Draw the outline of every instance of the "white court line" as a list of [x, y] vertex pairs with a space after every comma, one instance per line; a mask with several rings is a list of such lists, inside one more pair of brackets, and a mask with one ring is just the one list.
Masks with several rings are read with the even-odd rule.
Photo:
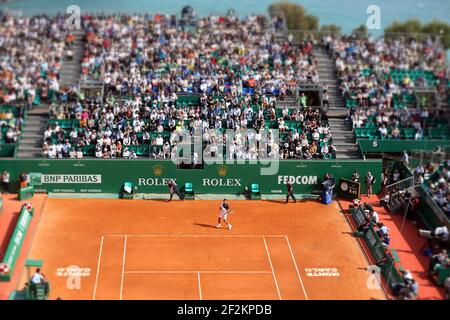
[[93, 300], [97, 299], [96, 298], [96, 292], [97, 288], [98, 280], [99, 275], [100, 267], [102, 252], [103, 248], [104, 236], [102, 236], [100, 246], [98, 259], [97, 268], [96, 276], [95, 281], [94, 287]]
[[195, 237], [203, 237], [234, 238], [267, 238], [274, 237], [283, 238], [287, 236], [285, 235], [235, 235], [219, 234], [203, 235], [199, 234], [199, 235], [177, 234], [123, 234], [111, 234], [107, 235], [102, 235], [105, 237]]
[[189, 274], [201, 272], [201, 273], [214, 274], [270, 274], [273, 272], [269, 271], [227, 271], [209, 270], [201, 271], [187, 270], [175, 271], [177, 270], [167, 271], [160, 271], [156, 270], [154, 271], [126, 271], [123, 273], [128, 274], [180, 274], [185, 273]]
[[269, 261], [271, 267], [272, 273], [275, 283], [279, 299], [280, 300], [282, 300], [279, 288], [277, 281], [277, 280], [272, 263], [268, 249], [265, 237], [263, 237], [263, 239], [266, 251]]
[[300, 274], [296, 261], [291, 247], [290, 242], [287, 236], [285, 236], [285, 238], [287, 242], [291, 255], [292, 259], [294, 263], [297, 274], [303, 290], [303, 292], [307, 301], [308, 299], [309, 301], [307, 293]]
[[202, 297], [201, 280], [200, 279], [200, 273], [198, 270], [197, 275], [198, 275], [198, 279], [199, 295], [199, 299], [202, 300], [203, 300]]
[[127, 241], [127, 237], [125, 234], [124, 239], [124, 248], [123, 253], [122, 270], [121, 277], [120, 294], [120, 300], [122, 300], [123, 294], [123, 289], [124, 277], [125, 267], [126, 253]]

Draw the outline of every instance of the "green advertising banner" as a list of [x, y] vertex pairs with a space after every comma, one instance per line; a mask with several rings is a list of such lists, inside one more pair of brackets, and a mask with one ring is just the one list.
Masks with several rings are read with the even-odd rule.
[[385, 256], [385, 250], [383, 245], [375, 231], [371, 225], [364, 235], [365, 240], [369, 247], [376, 261], [377, 262], [381, 261]]
[[356, 223], [358, 228], [366, 223], [366, 218], [365, 216], [363, 207], [359, 206], [361, 207], [355, 208], [357, 209], [352, 210], [352, 215], [353, 219]]
[[0, 275], [0, 281], [9, 281], [13, 272], [16, 262], [20, 253], [21, 248], [23, 244], [34, 210], [28, 211], [25, 206], [23, 206], [17, 223], [3, 259], [2, 263], [6, 264], [9, 268], [9, 273], [5, 275]]
[[[71, 193], [119, 193], [124, 182], [129, 180], [136, 188], [134, 193], [167, 193], [167, 180], [172, 179], [180, 186], [187, 182], [193, 183], [195, 193], [232, 194], [242, 193], [245, 187], [258, 182], [262, 194], [282, 194], [286, 192], [285, 184], [289, 180], [293, 185], [296, 194], [319, 194], [322, 190], [321, 182], [326, 172], [332, 173], [337, 181], [341, 178], [350, 178], [356, 168], [363, 177], [369, 170], [377, 179], [377, 183], [374, 187], [374, 192], [378, 192], [382, 166], [381, 160], [338, 160], [280, 161], [266, 165], [258, 163], [205, 164], [204, 169], [179, 169], [172, 161], [138, 160], [99, 160], [95, 159], [83, 160], [67, 160], [63, 159], [51, 160], [0, 160], [0, 171], [6, 170], [10, 171], [12, 181], [17, 178], [22, 170], [30, 174], [30, 185], [34, 186], [36, 192]], [[13, 192], [18, 190], [18, 184], [17, 179], [11, 186]], [[269, 175], [265, 173], [272, 164], [273, 170]], [[365, 184], [363, 184], [361, 192], [365, 192]]]

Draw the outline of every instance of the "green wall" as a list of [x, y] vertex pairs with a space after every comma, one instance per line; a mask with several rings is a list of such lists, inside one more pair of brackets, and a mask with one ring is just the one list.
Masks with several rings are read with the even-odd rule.
[[357, 139], [363, 153], [372, 153], [393, 152], [391, 153], [399, 152], [403, 152], [404, 149], [408, 152], [418, 150], [435, 150], [439, 146], [450, 146], [450, 140], [385, 140]]
[[0, 144], [0, 157], [12, 157], [14, 156], [15, 146], [16, 148], [15, 144]]
[[[335, 177], [337, 182], [340, 177], [349, 178], [354, 170], [358, 170], [363, 178], [369, 169], [378, 181], [373, 191], [378, 193], [382, 166], [382, 160], [352, 160], [344, 161], [328, 160], [292, 161], [280, 161], [278, 173], [274, 175], [261, 175], [261, 164], [217, 164], [205, 165], [205, 169], [191, 170], [180, 170], [170, 161], [138, 160], [67, 160], [63, 159], [53, 160], [36, 159], [32, 160], [26, 160], [16, 159], [12, 160], [0, 159], [0, 171], [6, 170], [10, 171], [12, 184], [11, 191], [17, 191], [18, 185], [17, 179], [20, 172], [24, 170], [30, 174], [30, 179], [37, 192], [109, 193], [119, 193], [124, 181], [131, 181], [137, 188], [136, 192], [143, 193], [167, 193], [166, 181], [170, 178], [174, 178], [179, 186], [188, 181], [194, 184], [195, 193], [237, 194], [242, 192], [244, 188], [252, 183], [259, 183], [261, 192], [265, 194], [284, 194], [286, 190], [284, 184], [287, 179], [293, 179], [294, 192], [300, 194], [320, 193], [321, 187], [320, 182], [326, 172], [331, 172]], [[365, 192], [365, 184], [363, 183], [361, 192]]]

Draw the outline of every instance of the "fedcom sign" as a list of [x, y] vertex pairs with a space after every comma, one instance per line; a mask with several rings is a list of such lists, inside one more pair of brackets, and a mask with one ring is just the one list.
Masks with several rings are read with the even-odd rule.
[[278, 184], [281, 185], [288, 183], [300, 185], [314, 185], [318, 183], [318, 177], [316, 176], [296, 176], [280, 175], [282, 176], [278, 176]]

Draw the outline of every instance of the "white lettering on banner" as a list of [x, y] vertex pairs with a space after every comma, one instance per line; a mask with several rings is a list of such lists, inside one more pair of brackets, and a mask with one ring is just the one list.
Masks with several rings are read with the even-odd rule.
[[177, 178], [138, 178], [138, 186], [165, 186], [170, 181], [168, 180], [172, 180], [176, 183]]
[[300, 184], [306, 185], [307, 184], [317, 184], [318, 182], [318, 177], [316, 176], [278, 176], [278, 184], [284, 184], [288, 183], [301, 185]]
[[376, 242], [376, 238], [374, 236], [371, 231], [370, 231], [366, 233], [366, 236], [371, 246], [374, 246]]
[[339, 277], [340, 275], [337, 268], [305, 268], [304, 271], [305, 269], [306, 276], [311, 277]]
[[102, 176], [98, 174], [75, 175], [73, 174], [43, 174], [41, 177], [41, 183], [44, 184], [98, 184], [102, 183]]
[[19, 223], [19, 225], [21, 229], [22, 230], [23, 230], [27, 227], [29, 220], [31, 217], [29, 213], [24, 213], [26, 214], [23, 214]]
[[225, 179], [220, 178], [220, 179], [215, 178], [213, 179], [205, 179], [207, 178], [203, 179], [203, 186], [210, 186], [214, 187], [219, 186], [224, 186], [231, 187], [238, 186], [242, 186], [241, 181], [243, 179], [237, 179], [233, 178]]

